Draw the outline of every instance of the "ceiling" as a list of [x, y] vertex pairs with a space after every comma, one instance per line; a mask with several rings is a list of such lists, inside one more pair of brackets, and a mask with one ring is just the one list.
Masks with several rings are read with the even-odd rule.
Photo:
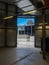
[[[21, 10], [22, 10], [27, 13], [26, 14], [37, 15], [37, 14], [41, 14], [39, 10], [38, 11], [31, 11], [42, 6], [42, 1], [41, 0], [17, 0], [17, 2], [16, 1], [13, 3], [18, 6], [17, 7], [21, 8]], [[38, 6], [37, 4], [39, 4]], [[38, 2], [40, 2], [38, 3]], [[39, 3], [40, 3], [40, 4]], [[29, 13], [28, 12], [29, 12]]]
[[[11, 3], [17, 6], [17, 11], [20, 13], [29, 12], [37, 8], [39, 8], [43, 6], [42, 1], [43, 0], [0, 0], [1, 1], [7, 2], [11, 4]], [[38, 11], [35, 11], [30, 13], [31, 15], [40, 14], [40, 13], [39, 9]]]

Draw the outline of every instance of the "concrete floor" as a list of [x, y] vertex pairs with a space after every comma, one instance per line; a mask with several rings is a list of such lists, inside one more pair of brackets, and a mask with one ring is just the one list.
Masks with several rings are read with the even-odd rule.
[[42, 59], [42, 55], [40, 53], [40, 49], [34, 48], [2, 48], [4, 49], [0, 49], [0, 65], [49, 65], [49, 63], [45, 61]]
[[36, 49], [36, 52], [34, 52], [29, 56], [22, 60], [18, 62], [17, 62], [14, 64], [12, 65], [49, 65], [49, 63], [45, 61], [42, 59], [42, 55], [40, 55], [39, 50]]
[[1, 48], [0, 51], [0, 65], [10, 65], [14, 63], [16, 62], [14, 61], [19, 61], [19, 60], [32, 52], [30, 48], [30, 50], [25, 48]]
[[[40, 48], [34, 48], [34, 42], [27, 42], [29, 41], [25, 42], [18, 42], [18, 44], [17, 48], [0, 48], [0, 65], [49, 65], [49, 63], [45, 61], [42, 59], [42, 55], [40, 53], [41, 49], [40, 51]], [[31, 45], [29, 44], [31, 43]]]

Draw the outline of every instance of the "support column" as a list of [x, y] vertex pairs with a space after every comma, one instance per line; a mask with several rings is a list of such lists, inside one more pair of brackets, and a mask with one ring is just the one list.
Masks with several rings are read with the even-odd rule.
[[43, 45], [43, 59], [46, 59], [46, 45], [45, 41], [46, 33], [45, 21], [45, 12], [44, 10], [42, 14], [43, 18], [43, 22], [42, 29], [42, 33]]
[[31, 37], [32, 35], [32, 24], [31, 26]]
[[28, 25], [27, 27], [27, 36], [28, 34]]
[[[16, 23], [16, 42], [15, 47], [17, 47], [17, 30], [19, 32], [17, 28], [17, 14], [15, 18], [16, 20], [15, 19]], [[17, 9], [17, 5], [15, 8], [15, 14], [19, 13], [18, 12]]]
[[[5, 20], [5, 47], [7, 47], [7, 20]], [[5, 4], [5, 10], [6, 8], [5, 12], [6, 10], [6, 17], [8, 14], [8, 3]]]
[[25, 34], [25, 24], [24, 26], [24, 36]]

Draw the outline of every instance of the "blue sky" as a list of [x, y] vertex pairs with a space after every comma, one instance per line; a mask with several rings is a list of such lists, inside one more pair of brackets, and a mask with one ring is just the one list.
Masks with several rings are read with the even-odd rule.
[[28, 20], [32, 20], [33, 24], [35, 20], [34, 18], [17, 18], [17, 23], [18, 27], [20, 25], [26, 25], [28, 21]]

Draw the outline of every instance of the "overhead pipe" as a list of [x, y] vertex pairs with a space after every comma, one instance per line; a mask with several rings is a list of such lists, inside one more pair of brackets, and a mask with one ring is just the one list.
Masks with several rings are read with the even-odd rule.
[[42, 0], [42, 2], [44, 6], [48, 6], [49, 4], [49, 0]]

